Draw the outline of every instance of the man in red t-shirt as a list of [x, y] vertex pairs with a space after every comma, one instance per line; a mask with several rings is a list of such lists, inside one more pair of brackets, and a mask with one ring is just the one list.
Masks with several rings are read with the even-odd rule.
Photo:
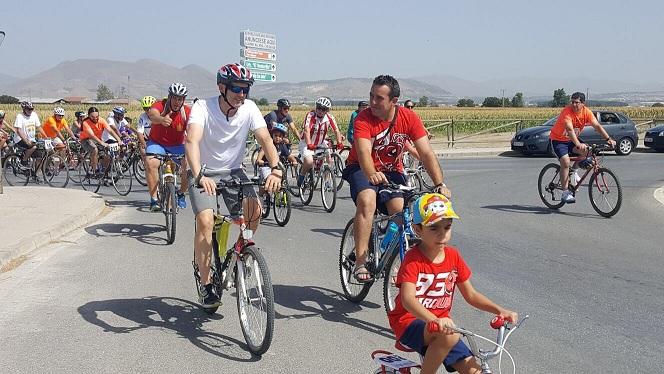
[[[561, 168], [560, 173], [561, 184], [563, 189], [561, 200], [567, 203], [575, 203], [575, 198], [568, 189], [569, 181], [570, 154], [572, 153], [587, 155], [588, 147], [586, 144], [580, 142], [578, 136], [587, 124], [591, 124], [594, 129], [604, 138], [611, 147], [615, 147], [616, 143], [599, 123], [591, 110], [585, 107], [585, 94], [578, 92], [574, 92], [571, 97], [571, 103], [562, 110], [550, 133], [550, 137], [552, 148], [559, 159]], [[572, 167], [575, 177], [576, 175], [577, 162]]]
[[400, 88], [397, 80], [390, 75], [380, 75], [374, 79], [370, 93], [370, 108], [359, 113], [354, 122], [354, 141], [342, 177], [349, 182], [352, 198], [356, 205], [356, 210], [353, 229], [356, 259], [352, 277], [359, 282], [371, 281], [371, 275], [365, 265], [373, 217], [377, 206], [381, 212], [389, 214], [400, 212], [403, 208], [403, 195], [398, 192], [378, 195], [380, 186], [389, 182], [406, 185], [406, 181], [401, 157], [407, 142], [412, 141], [420, 156], [423, 164], [435, 185], [437, 191], [449, 196], [450, 192], [443, 182], [443, 174], [436, 156], [432, 150], [422, 122], [414, 111], [401, 108], [397, 105], [400, 94]]
[[[167, 99], [155, 102], [149, 110], [148, 115], [152, 125], [146, 149], [147, 171], [146, 176], [150, 198], [150, 210], [154, 212], [161, 210], [157, 200], [157, 184], [159, 179], [158, 172], [160, 161], [149, 154], [158, 154], [163, 155], [167, 153], [180, 155], [184, 155], [185, 132], [191, 108], [184, 103], [187, 95], [187, 87], [180, 83], [174, 83], [169, 87]], [[187, 191], [188, 183], [186, 158], [180, 162], [180, 186], [178, 194], [178, 206], [182, 209], [186, 208], [185, 192]]]

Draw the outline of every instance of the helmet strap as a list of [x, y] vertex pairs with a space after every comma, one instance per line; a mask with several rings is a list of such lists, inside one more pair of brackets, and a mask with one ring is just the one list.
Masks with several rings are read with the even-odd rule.
[[228, 111], [224, 112], [224, 113], [226, 117], [227, 121], [229, 121], [229, 115], [230, 111], [235, 110], [239, 107], [237, 107], [233, 106], [227, 99], [226, 94], [227, 96], [228, 87], [225, 83], [225, 89], [223, 93], [221, 92], [220, 91], [220, 95], [224, 100], [229, 107]]

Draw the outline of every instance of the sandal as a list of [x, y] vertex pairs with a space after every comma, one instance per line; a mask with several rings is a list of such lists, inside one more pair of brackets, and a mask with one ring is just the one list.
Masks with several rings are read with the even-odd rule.
[[[353, 278], [357, 281], [361, 283], [366, 283], [371, 282], [374, 280], [372, 275], [368, 270], [365, 264], [360, 264], [362, 265], [356, 265], [353, 271]], [[360, 276], [366, 276], [366, 278], [360, 278]]]

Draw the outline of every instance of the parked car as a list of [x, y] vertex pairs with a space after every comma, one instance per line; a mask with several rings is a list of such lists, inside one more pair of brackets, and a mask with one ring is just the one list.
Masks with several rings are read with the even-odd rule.
[[644, 145], [655, 150], [659, 152], [664, 152], [664, 125], [661, 125], [650, 129], [646, 131], [644, 138]]
[[[617, 142], [616, 153], [620, 155], [627, 155], [631, 153], [638, 142], [638, 137], [635, 123], [624, 114], [619, 112], [603, 111], [593, 111], [598, 121], [612, 138]], [[524, 129], [517, 132], [511, 141], [511, 149], [522, 153], [526, 155], [537, 154], [545, 154], [554, 155], [549, 139], [550, 130], [559, 116], [555, 116], [539, 126]], [[598, 132], [593, 127], [588, 125], [582, 131], [579, 137], [584, 142], [590, 144], [607, 144]]]

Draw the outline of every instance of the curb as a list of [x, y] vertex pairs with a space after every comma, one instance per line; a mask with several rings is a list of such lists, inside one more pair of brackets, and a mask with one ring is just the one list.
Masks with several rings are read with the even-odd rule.
[[4, 271], [5, 266], [39, 248], [40, 247], [51, 243], [79, 228], [84, 226], [96, 220], [102, 213], [106, 206], [105, 200], [98, 194], [90, 194], [91, 198], [88, 205], [81, 209], [80, 213], [73, 215], [68, 215], [52, 225], [34, 233], [29, 238], [24, 238], [14, 243], [9, 243], [8, 246], [0, 251], [0, 272]]
[[495, 150], [489, 151], [474, 151], [452, 152], [438, 151], [434, 151], [438, 158], [451, 159], [460, 158], [483, 157], [496, 157], [512, 151], [508, 149], [504, 150], [496, 151]]
[[653, 193], [654, 198], [663, 205], [664, 205], [664, 186], [661, 187], [656, 189], [655, 190]]

